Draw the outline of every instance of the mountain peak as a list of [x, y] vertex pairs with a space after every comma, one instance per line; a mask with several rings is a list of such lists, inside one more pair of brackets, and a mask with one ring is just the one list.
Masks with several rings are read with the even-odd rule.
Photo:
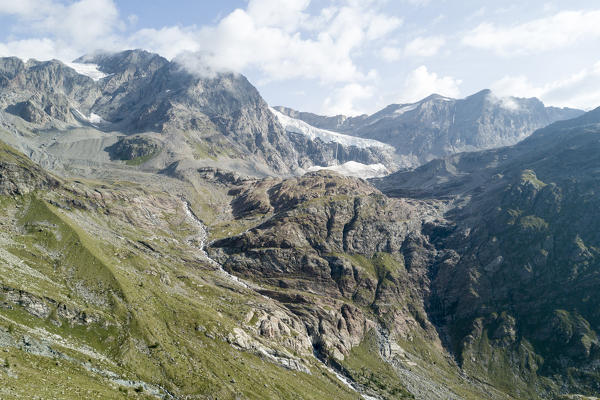
[[488, 89], [483, 89], [471, 95], [466, 97], [466, 99], [481, 98], [487, 97], [488, 96], [493, 95], [493, 94], [492, 90]]
[[80, 57], [73, 62], [77, 63], [94, 64], [98, 65], [100, 71], [110, 74], [122, 72], [128, 69], [135, 69], [141, 72], [145, 69], [153, 68], [159, 68], [168, 64], [168, 60], [158, 54], [139, 49], [127, 50], [115, 53], [108, 53], [104, 52], [91, 54]]
[[422, 103], [430, 101], [441, 100], [445, 101], [456, 100], [456, 99], [445, 96], [435, 93], [434, 93], [430, 95], [415, 103]]

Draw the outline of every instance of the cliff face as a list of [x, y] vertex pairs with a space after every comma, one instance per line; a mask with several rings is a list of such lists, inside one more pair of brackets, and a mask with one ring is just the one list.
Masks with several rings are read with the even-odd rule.
[[48, 173], [32, 162], [22, 154], [1, 142], [0, 143], [0, 195], [8, 196], [23, 195], [36, 190], [46, 190], [58, 187], [61, 183], [58, 179]]
[[[388, 199], [376, 190], [363, 182], [323, 172], [307, 175], [298, 179], [247, 187], [235, 206], [274, 214], [268, 220], [239, 236], [216, 241], [211, 246], [215, 258], [229, 271], [272, 287], [278, 287], [284, 293], [299, 291], [307, 293], [318, 293], [323, 299], [315, 302], [310, 296], [302, 296], [296, 300], [288, 299], [281, 293], [283, 301], [294, 302], [294, 308], [308, 317], [313, 343], [320, 343], [319, 352], [343, 360], [353, 347], [359, 344], [369, 330], [376, 327], [377, 318], [387, 314], [387, 327], [392, 330], [407, 328], [395, 323], [400, 320], [410, 320], [417, 326], [410, 307], [422, 310], [423, 306], [417, 294], [423, 290], [424, 261], [432, 256], [432, 250], [420, 232], [423, 220], [436, 218], [441, 214], [437, 204], [414, 204]], [[331, 301], [339, 308], [333, 313], [312, 314], [312, 310], [321, 308]], [[262, 199], [259, 207], [256, 203], [257, 198]], [[375, 308], [381, 314], [372, 314]], [[425, 329], [434, 330], [428, 324]]]

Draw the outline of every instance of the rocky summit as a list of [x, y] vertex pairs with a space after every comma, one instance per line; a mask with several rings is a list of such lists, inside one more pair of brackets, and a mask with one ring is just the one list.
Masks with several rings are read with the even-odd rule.
[[[600, 396], [600, 306], [596, 295], [600, 270], [599, 198], [600, 184], [600, 109], [584, 113], [575, 110], [547, 108], [536, 99], [498, 99], [486, 91], [459, 101], [435, 95], [415, 104], [392, 106], [371, 117], [320, 117], [280, 108], [272, 110], [245, 77], [232, 73], [196, 74], [155, 54], [135, 50], [85, 56], [70, 64], [0, 58], [0, 390], [0, 398], [281, 399], [532, 399], [592, 399]], [[386, 173], [368, 180], [330, 170], [350, 162], [366, 166], [379, 165]]]

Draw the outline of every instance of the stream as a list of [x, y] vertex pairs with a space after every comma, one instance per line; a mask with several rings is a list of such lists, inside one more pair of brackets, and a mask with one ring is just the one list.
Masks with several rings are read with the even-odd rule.
[[206, 226], [195, 214], [192, 210], [189, 202], [183, 199], [185, 213], [188, 218], [197, 229], [197, 233], [187, 240], [191, 243], [196, 242], [200, 244], [196, 247], [201, 258], [216, 268], [220, 275], [229, 281], [245, 288], [254, 288], [254, 286], [229, 273], [223, 269], [221, 264], [216, 261], [209, 256], [205, 249], [208, 241], [208, 235]]
[[[221, 264], [216, 261], [209, 256], [205, 249], [208, 241], [208, 235], [206, 226], [195, 214], [192, 210], [189, 202], [182, 198], [186, 215], [193, 225], [197, 227], [196, 234], [188, 238], [188, 242], [192, 243], [196, 242], [200, 244], [195, 246], [201, 258], [213, 266], [217, 268], [217, 270], [223, 277], [229, 281], [245, 288], [254, 289], [259, 289], [259, 286], [246, 282], [224, 270]], [[367, 395], [356, 388], [355, 383], [328, 365], [315, 355], [315, 357], [323, 366], [348, 388], [357, 393], [365, 400], [380, 400], [380, 398]]]

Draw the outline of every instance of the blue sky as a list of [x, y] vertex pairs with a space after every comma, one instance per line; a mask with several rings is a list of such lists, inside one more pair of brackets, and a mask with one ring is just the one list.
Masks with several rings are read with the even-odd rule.
[[371, 113], [389, 104], [415, 101], [434, 92], [451, 97], [463, 97], [485, 88], [491, 88], [497, 96], [540, 97], [546, 104], [590, 109], [600, 105], [600, 4], [596, 1], [569, 1], [533, 0], [528, 1], [374, 0], [242, 0], [238, 1], [42, 0], [0, 0], [0, 56], [14, 55], [24, 58], [71, 60], [84, 53], [99, 50], [115, 51], [130, 48], [144, 48], [175, 60], [198, 73], [227, 70], [244, 73], [270, 103], [324, 114], [348, 114]]

